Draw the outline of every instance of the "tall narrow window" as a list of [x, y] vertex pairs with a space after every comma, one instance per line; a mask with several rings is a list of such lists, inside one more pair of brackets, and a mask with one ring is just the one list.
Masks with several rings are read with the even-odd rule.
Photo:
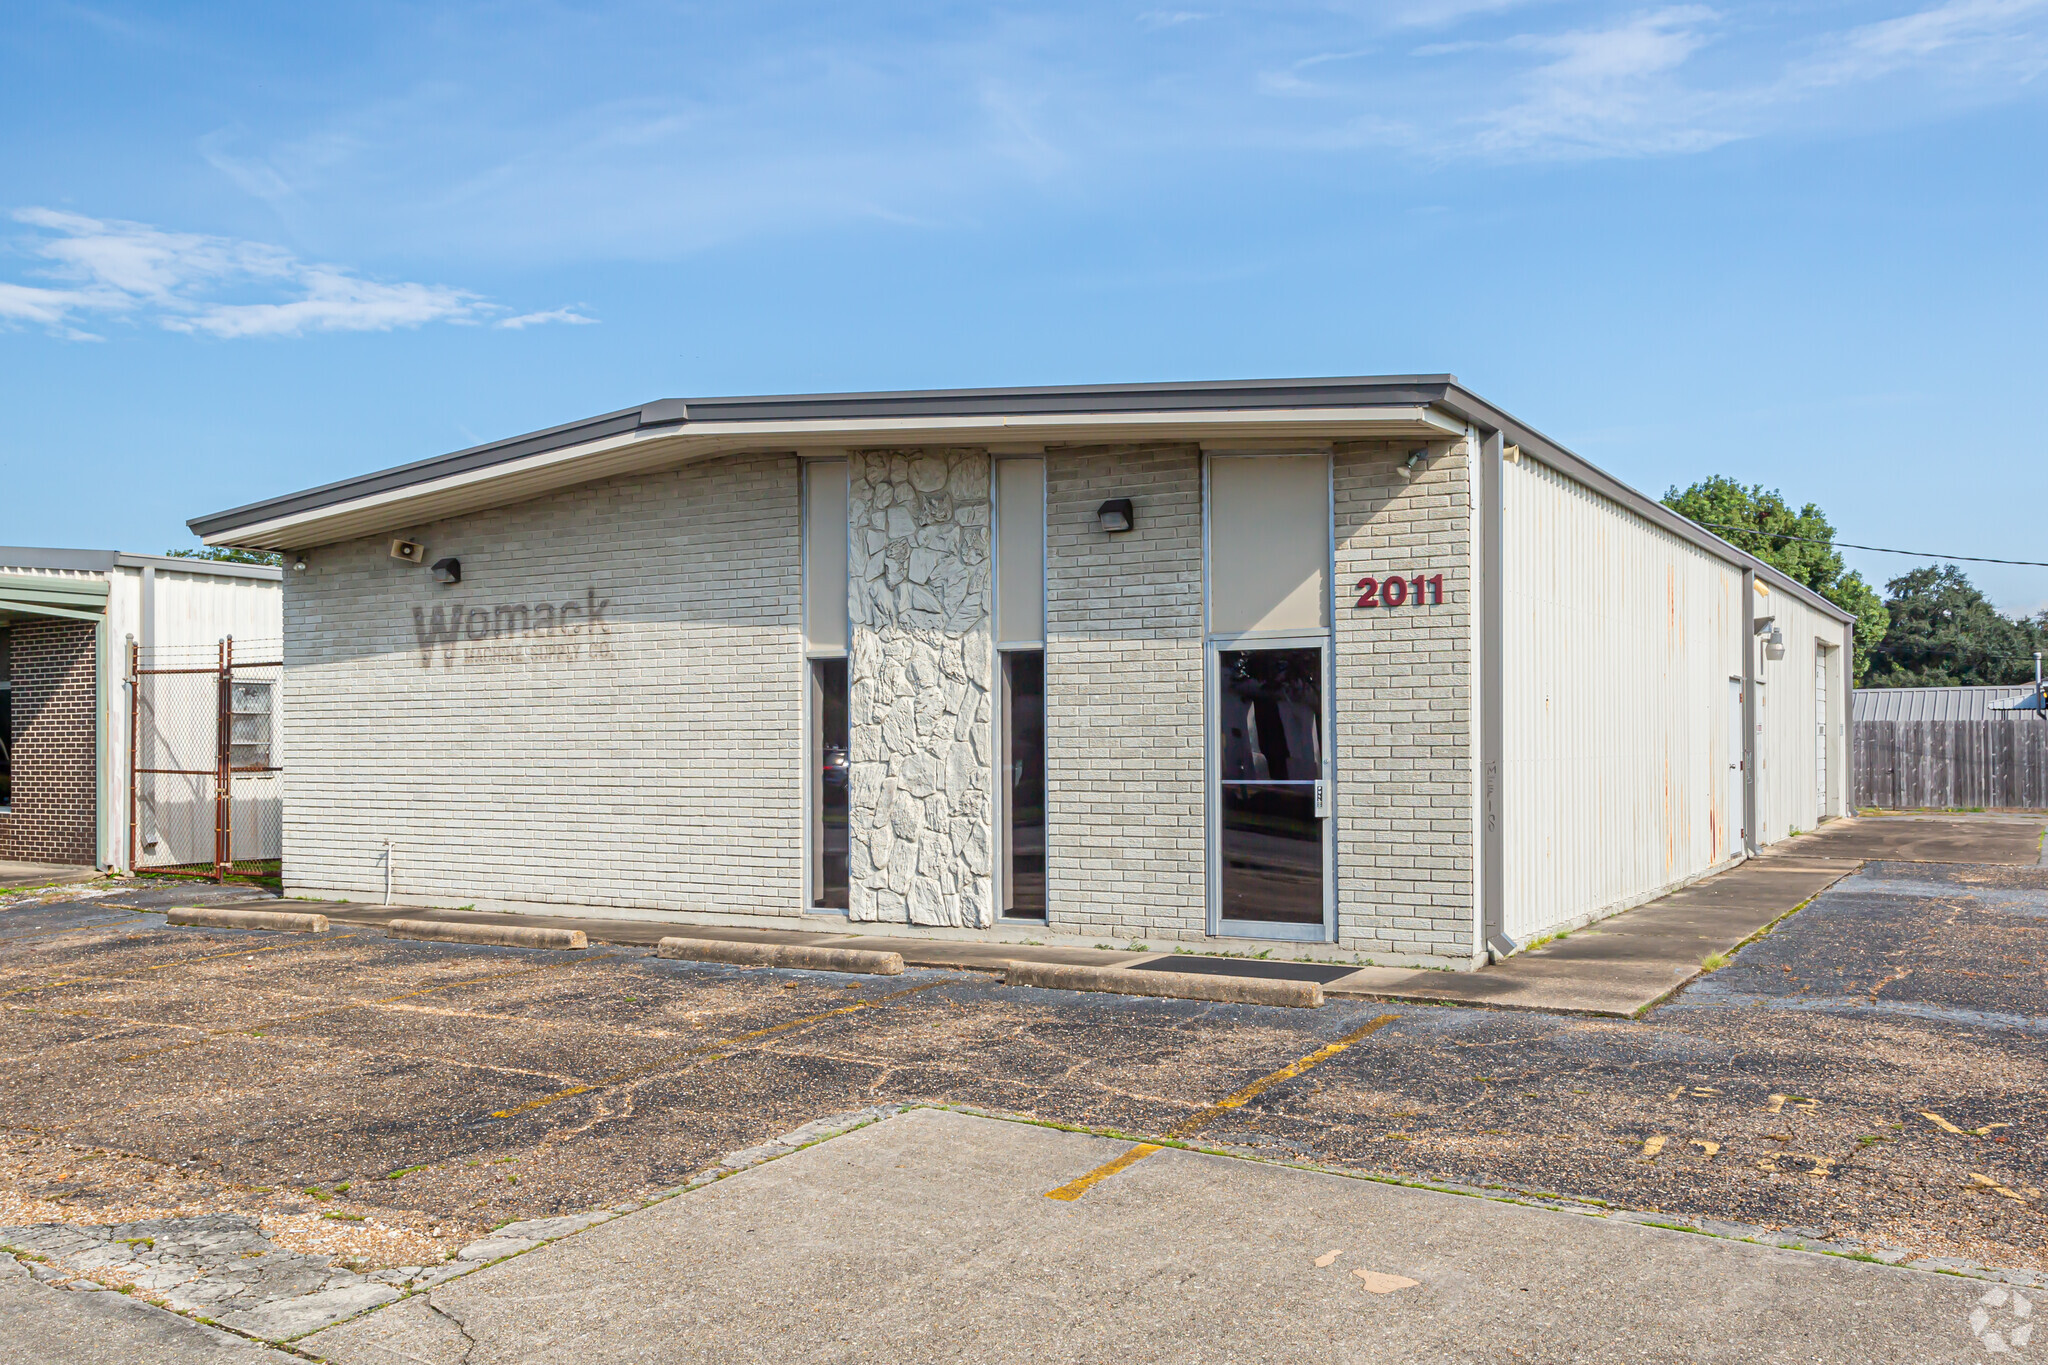
[[1003, 780], [1005, 784], [1002, 885], [1005, 889], [1003, 912], [1007, 917], [1043, 919], [1046, 913], [1044, 697], [1044, 652], [1017, 650], [1003, 654]]
[[997, 839], [1000, 857], [998, 896], [1004, 917], [1042, 920], [1047, 916], [1046, 773], [1044, 610], [1045, 461], [1036, 457], [1004, 457], [995, 461], [996, 504], [996, 633], [1000, 653]]
[[843, 460], [812, 459], [803, 463], [803, 634], [806, 673], [807, 715], [808, 897], [811, 908], [845, 910], [849, 908], [849, 843], [848, 580], [848, 464]]
[[848, 667], [846, 658], [812, 660], [813, 729], [815, 758], [813, 782], [813, 903], [815, 908], [847, 909], [849, 904], [849, 800]]

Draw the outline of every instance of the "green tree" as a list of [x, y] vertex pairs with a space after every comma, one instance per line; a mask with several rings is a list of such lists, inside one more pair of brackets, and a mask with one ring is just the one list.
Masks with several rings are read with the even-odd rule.
[[273, 552], [264, 552], [226, 547], [205, 547], [197, 549], [173, 549], [166, 551], [166, 556], [218, 562], [259, 565], [277, 567], [282, 565], [282, 556]]
[[1854, 671], [1858, 684], [1863, 682], [1876, 647], [1885, 637], [1890, 622], [1886, 604], [1858, 573], [1849, 570], [1833, 544], [1834, 529], [1817, 504], [1809, 503], [1795, 513], [1779, 491], [1741, 484], [1724, 476], [1711, 476], [1681, 491], [1674, 487], [1662, 499], [1665, 505], [1774, 567], [1855, 616]]
[[1917, 568], [1888, 582], [1889, 629], [1874, 653], [1869, 686], [1940, 686], [2032, 683], [2034, 675], [2033, 652], [2048, 647], [2048, 613], [2039, 622], [2002, 616], [1955, 565]]

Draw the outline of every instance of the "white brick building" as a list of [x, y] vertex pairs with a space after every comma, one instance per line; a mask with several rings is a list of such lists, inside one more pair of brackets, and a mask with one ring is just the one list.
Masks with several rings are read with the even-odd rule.
[[865, 922], [931, 935], [1215, 947], [1454, 968], [1632, 905], [1845, 810], [1848, 616], [1439, 376], [664, 401], [194, 520], [208, 542], [286, 551], [286, 886], [295, 894], [364, 898], [391, 882], [405, 901], [792, 927]]

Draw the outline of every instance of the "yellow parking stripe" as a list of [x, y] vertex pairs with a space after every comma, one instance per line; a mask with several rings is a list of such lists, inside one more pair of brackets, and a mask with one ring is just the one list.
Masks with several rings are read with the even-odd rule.
[[[1396, 1020], [1400, 1016], [1389, 1014], [1380, 1016], [1341, 1038], [1207, 1106], [1189, 1118], [1167, 1130], [1170, 1137], [1187, 1137], [1220, 1116], [1241, 1107], [1273, 1086], [1295, 1078]], [[1102, 1166], [1046, 1194], [1048, 1198], [1072, 1202], [1098, 1183], [1164, 1148], [1157, 1144], [1138, 1144]]]
[[1118, 1157], [1083, 1176], [1047, 1193], [1046, 1197], [1063, 1201], [1072, 1201], [1077, 1199], [1096, 1183], [1118, 1173], [1140, 1160], [1163, 1149], [1159, 1144], [1139, 1144]]

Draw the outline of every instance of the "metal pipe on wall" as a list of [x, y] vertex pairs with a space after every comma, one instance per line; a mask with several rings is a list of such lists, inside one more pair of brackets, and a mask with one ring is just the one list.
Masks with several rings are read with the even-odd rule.
[[1744, 605], [1739, 616], [1742, 622], [1742, 666], [1743, 680], [1742, 703], [1743, 734], [1742, 755], [1743, 789], [1743, 847], [1746, 855], [1753, 856], [1759, 851], [1758, 830], [1758, 795], [1756, 779], [1757, 674], [1756, 653], [1755, 571], [1744, 568], [1741, 592]]

